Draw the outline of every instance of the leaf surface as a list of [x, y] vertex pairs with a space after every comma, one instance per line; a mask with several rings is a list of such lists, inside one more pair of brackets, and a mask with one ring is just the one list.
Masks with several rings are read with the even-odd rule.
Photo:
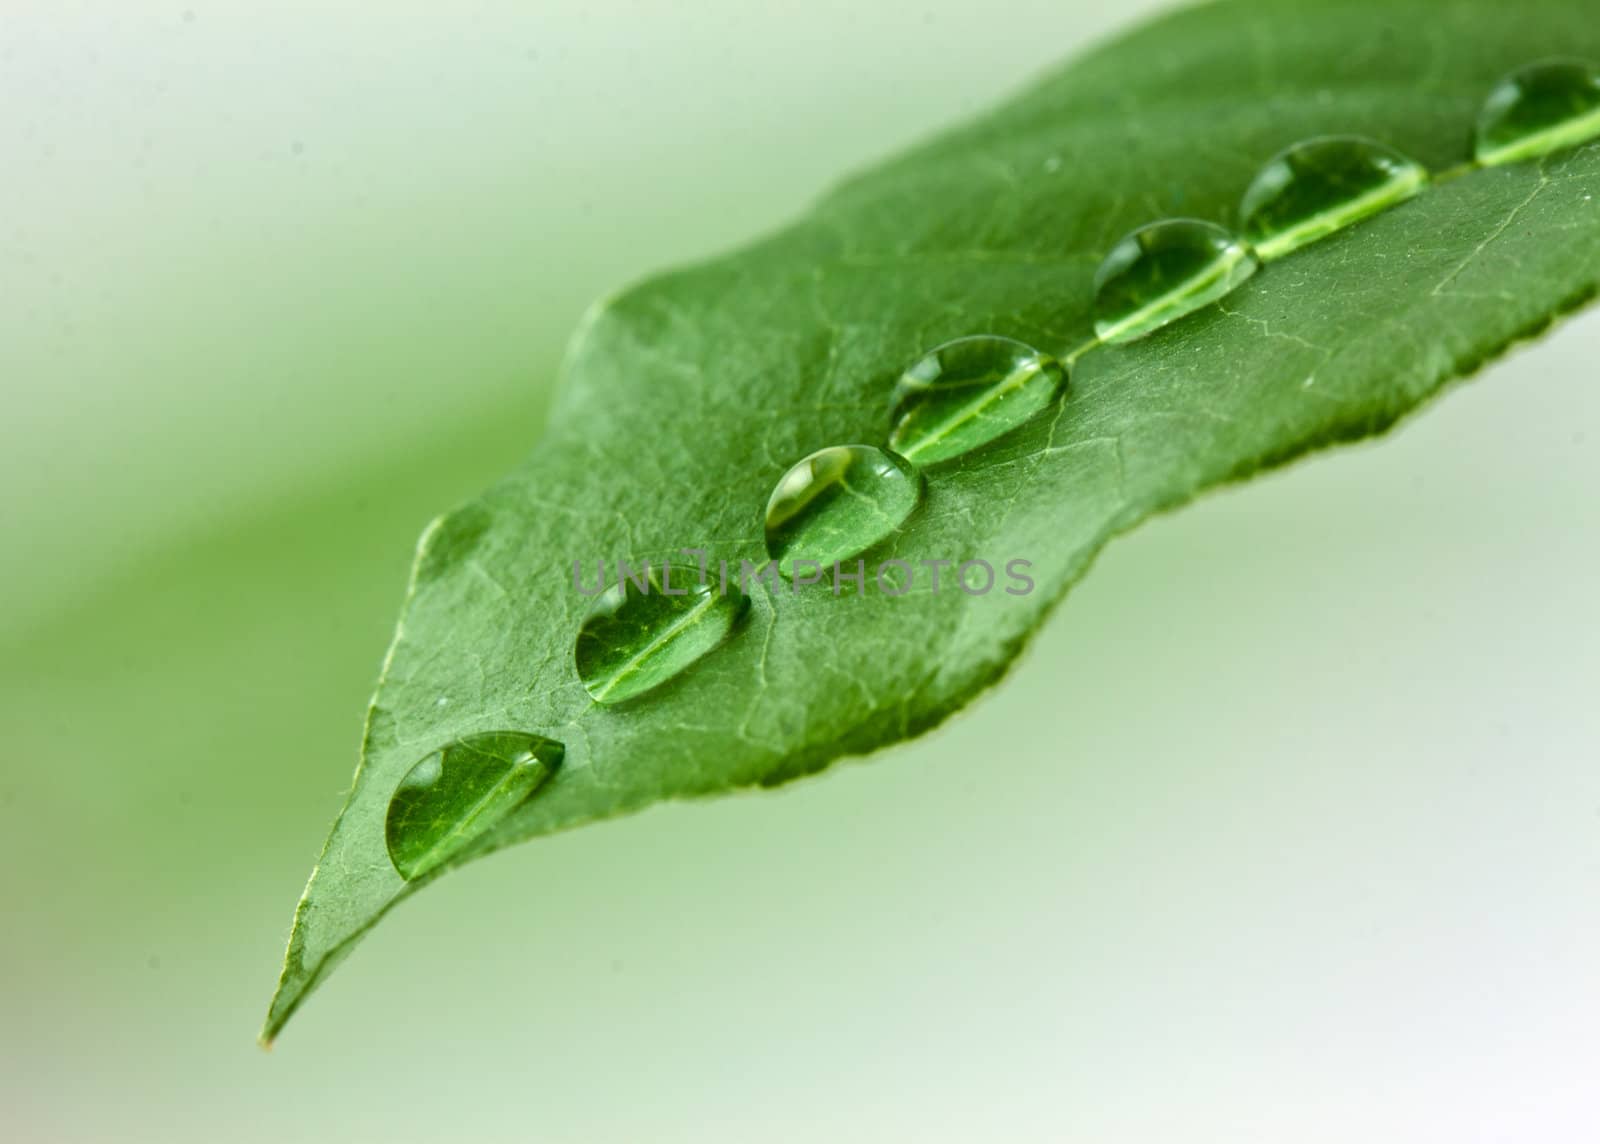
[[[1462, 171], [1478, 106], [1500, 75], [1546, 55], [1600, 55], [1600, 21], [1578, 0], [1427, 2], [1423, 0], [1243, 0], [1177, 12], [1067, 65], [1000, 108], [844, 184], [797, 224], [744, 251], [646, 282], [593, 309], [571, 345], [559, 398], [544, 436], [521, 469], [424, 533], [398, 630], [372, 704], [354, 787], [304, 895], [264, 1034], [268, 1039], [385, 910], [444, 870], [503, 846], [667, 800], [777, 784], [926, 731], [994, 682], [1107, 540], [1154, 513], [1317, 448], [1381, 432], [1457, 378], [1594, 296], [1600, 279], [1600, 144], [1509, 167]], [[1243, 189], [1266, 158], [1299, 139], [1336, 132], [1370, 135], [1448, 176], [1411, 201], [1270, 264], [1222, 302], [1135, 343], [1082, 354], [1063, 402], [977, 453], [927, 471], [926, 502], [869, 560], [1029, 561], [1032, 593], [973, 596], [919, 578], [909, 594], [758, 591], [743, 631], [665, 688], [612, 708], [592, 703], [573, 668], [573, 639], [590, 601], [573, 589], [573, 561], [687, 561], [683, 548], [706, 549], [715, 560], [763, 562], [762, 509], [776, 481], [798, 458], [829, 444], [886, 442], [890, 393], [902, 369], [936, 343], [993, 332], [1063, 355], [1089, 340], [1095, 266], [1124, 232], [1166, 216], [1232, 223]], [[389, 797], [412, 764], [452, 739], [497, 729], [539, 733], [566, 744], [565, 764], [537, 794], [445, 866], [406, 884], [384, 850]]]

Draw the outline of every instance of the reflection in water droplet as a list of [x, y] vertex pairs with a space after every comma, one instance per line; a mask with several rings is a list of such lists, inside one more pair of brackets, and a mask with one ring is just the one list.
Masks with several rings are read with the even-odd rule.
[[883, 450], [864, 445], [843, 445], [818, 450], [795, 465], [781, 478], [769, 500], [765, 518], [766, 549], [784, 577], [793, 578], [793, 560], [810, 560], [825, 568], [860, 553], [894, 533], [915, 509], [922, 495], [922, 478], [907, 462]]
[[1481, 165], [1500, 165], [1538, 156], [1563, 148], [1573, 146], [1600, 136], [1600, 65], [1577, 59], [1551, 59], [1527, 66], [1502, 79], [1487, 98], [1476, 124], [1474, 157]]
[[1123, 238], [1104, 259], [1095, 276], [1095, 329], [1102, 341], [1120, 343], [1141, 337], [1227, 295], [1254, 274], [1260, 264], [1248, 245], [1219, 225], [1194, 219], [1171, 219], [1144, 226]]
[[386, 817], [386, 840], [390, 857], [398, 871], [409, 880], [425, 874], [458, 853], [469, 842], [486, 832], [539, 788], [560, 764], [564, 751], [562, 744], [541, 736], [518, 732], [492, 732], [468, 736], [449, 744], [418, 762], [403, 778], [391, 798]]
[[1383, 144], [1358, 136], [1325, 136], [1296, 143], [1269, 160], [1248, 187], [1241, 204], [1241, 231], [1263, 261], [1280, 257], [1416, 195], [1428, 184], [1427, 169]]
[[889, 444], [894, 451], [917, 464], [932, 464], [967, 453], [1018, 426], [1051, 404], [1067, 377], [1062, 364], [1019, 341], [997, 336], [972, 336], [945, 343], [923, 357], [902, 375], [894, 393], [894, 428]]
[[579, 677], [594, 701], [614, 704], [648, 691], [672, 679], [713, 650], [730, 635], [749, 608], [749, 598], [734, 590], [723, 595], [715, 582], [697, 583], [697, 569], [690, 565], [673, 568], [651, 568], [643, 589], [627, 578], [605, 590], [584, 622], [577, 636], [574, 655]]

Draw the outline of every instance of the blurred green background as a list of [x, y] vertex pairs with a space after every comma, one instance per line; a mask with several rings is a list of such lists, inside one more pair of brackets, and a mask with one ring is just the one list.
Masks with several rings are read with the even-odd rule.
[[1320, 458], [1149, 525], [1108, 552], [1005, 687], [933, 737], [776, 793], [668, 808], [533, 844], [466, 869], [396, 911], [306, 1008], [270, 1055], [254, 1046], [296, 897], [350, 777], [363, 713], [421, 525], [512, 466], [536, 439], [565, 337], [590, 299], [652, 269], [738, 243], [784, 221], [841, 174], [978, 108], [1154, 4], [830, 2], [789, 9], [734, 1], [398, 4], [23, 3], [8, 6], [0, 36], [0, 434], [5, 542], [0, 547], [0, 892], [0, 1136], [14, 1140], [880, 1140], [1270, 1141], [1590, 1139], [1599, 1123], [1600, 599], [1596, 593], [1600, 319], [1585, 317], [1458, 391], [1385, 443]]

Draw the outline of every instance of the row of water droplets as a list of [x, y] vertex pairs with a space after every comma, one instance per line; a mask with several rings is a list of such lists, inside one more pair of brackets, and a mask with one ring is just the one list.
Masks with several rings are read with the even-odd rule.
[[[1055, 404], [1067, 388], [1070, 362], [1091, 346], [1136, 340], [1226, 296], [1268, 263], [1415, 196], [1431, 182], [1426, 168], [1382, 143], [1360, 136], [1324, 136], [1297, 143], [1270, 159], [1243, 193], [1237, 233], [1211, 222], [1171, 218], [1141, 227], [1119, 241], [1101, 263], [1094, 281], [1094, 339], [1063, 361], [1016, 340], [988, 334], [961, 338], [933, 349], [903, 372], [893, 392], [887, 447], [860, 444], [830, 445], [802, 459], [780, 478], [765, 508], [766, 551], [783, 577], [854, 558], [896, 533], [922, 501], [925, 468], [974, 452]], [[539, 734], [499, 731], [458, 739], [422, 759], [402, 779], [389, 804], [385, 831], [390, 856], [400, 874], [410, 880], [439, 866], [537, 791], [561, 764], [563, 745]], [[577, 674], [597, 703], [617, 704], [654, 690], [715, 650], [737, 630], [751, 603], [743, 589], [707, 581], [703, 565], [696, 583], [673, 584], [653, 569], [645, 586], [623, 579], [606, 590], [579, 629], [573, 653]], [[1496, 166], [1536, 157], [1600, 137], [1600, 66], [1577, 60], [1548, 60], [1512, 73], [1495, 87], [1480, 112], [1473, 140], [1473, 166]]]

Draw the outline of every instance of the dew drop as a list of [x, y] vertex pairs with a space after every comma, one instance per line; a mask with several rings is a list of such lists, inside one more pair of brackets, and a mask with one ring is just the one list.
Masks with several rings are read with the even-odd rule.
[[1067, 370], [1053, 358], [1011, 338], [984, 335], [961, 338], [936, 347], [907, 370], [896, 385], [890, 447], [902, 457], [919, 464], [934, 464], [972, 451], [1022, 424], [1051, 404], [1065, 382]]
[[496, 824], [536, 791], [559, 766], [565, 750], [561, 743], [537, 735], [508, 731], [477, 734], [461, 738], [428, 755], [409, 770], [392, 795], [386, 816], [386, 840], [390, 859], [408, 881], [430, 872]]
[[749, 608], [749, 599], [738, 591], [720, 592], [712, 579], [700, 585], [695, 567], [652, 568], [641, 585], [626, 578], [606, 589], [579, 629], [574, 651], [576, 667], [584, 687], [595, 701], [608, 704], [618, 703], [651, 690], [677, 676], [720, 645], [733, 632]]
[[891, 453], [866, 445], [841, 445], [818, 450], [793, 466], [778, 482], [765, 510], [765, 538], [767, 551], [784, 577], [793, 578], [793, 561], [806, 559], [826, 568], [858, 554], [894, 533], [918, 505], [922, 494], [922, 478], [909, 463]]
[[1428, 184], [1428, 172], [1421, 165], [1385, 145], [1360, 136], [1325, 136], [1296, 143], [1270, 159], [1247, 188], [1240, 207], [1241, 231], [1263, 261], [1280, 257], [1416, 195]]
[[1532, 64], [1507, 76], [1491, 91], [1477, 119], [1473, 157], [1481, 165], [1499, 165], [1526, 159], [1582, 143], [1600, 135], [1600, 65], [1577, 59], [1552, 59]]
[[1245, 282], [1258, 268], [1259, 262], [1249, 246], [1220, 225], [1193, 219], [1170, 219], [1143, 226], [1120, 240], [1101, 264], [1095, 276], [1095, 330], [1104, 342], [1121, 343], [1137, 339], [1221, 298]]

